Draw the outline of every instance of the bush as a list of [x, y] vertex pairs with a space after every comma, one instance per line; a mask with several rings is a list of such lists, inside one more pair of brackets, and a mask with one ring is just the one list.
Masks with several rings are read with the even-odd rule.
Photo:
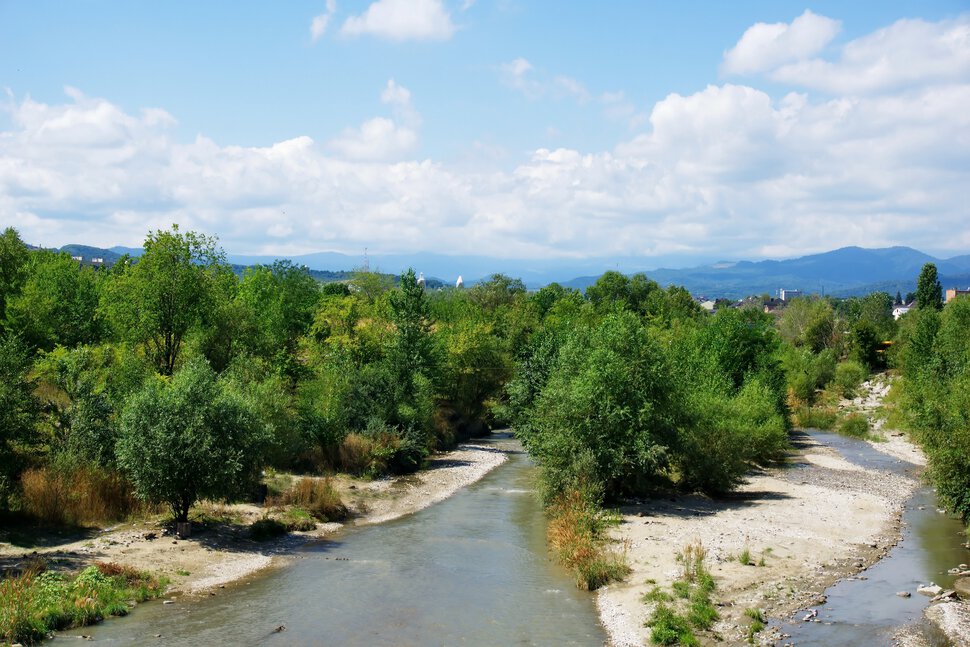
[[853, 413], [845, 417], [838, 425], [838, 432], [842, 434], [858, 438], [864, 438], [869, 435], [870, 427], [868, 419], [864, 414]]
[[252, 523], [249, 529], [250, 538], [256, 541], [264, 541], [284, 535], [289, 531], [287, 524], [274, 518], [264, 517]]
[[854, 398], [856, 395], [856, 391], [861, 384], [869, 375], [867, 368], [857, 361], [849, 360], [836, 365], [834, 383], [837, 388], [840, 395], [845, 398]]
[[796, 410], [793, 421], [796, 426], [803, 428], [812, 428], [822, 430], [830, 430], [834, 428], [838, 422], [838, 413], [835, 409], [820, 407], [813, 407], [805, 405]]
[[374, 445], [372, 441], [364, 435], [356, 433], [350, 433], [345, 436], [338, 449], [339, 463], [341, 469], [351, 474], [360, 476], [370, 473], [373, 460]]

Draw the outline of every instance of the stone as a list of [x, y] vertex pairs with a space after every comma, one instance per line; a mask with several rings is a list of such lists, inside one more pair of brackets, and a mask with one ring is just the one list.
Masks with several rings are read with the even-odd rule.
[[966, 600], [970, 600], [970, 577], [959, 577], [954, 580], [953, 584], [953, 588], [960, 598]]
[[939, 596], [943, 591], [942, 587], [931, 582], [930, 584], [922, 586], [917, 589], [917, 593], [931, 597]]
[[900, 591], [896, 593], [897, 596], [903, 598], [907, 598], [911, 597], [911, 593], [907, 591]]

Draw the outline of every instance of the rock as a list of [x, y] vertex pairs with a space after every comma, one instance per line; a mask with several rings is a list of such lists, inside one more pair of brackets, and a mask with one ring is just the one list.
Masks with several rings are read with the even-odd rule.
[[280, 633], [286, 631], [286, 626], [281, 624], [274, 629], [274, 633]]
[[955, 590], [945, 590], [940, 594], [932, 598], [931, 602], [954, 601], [958, 599]]
[[962, 570], [966, 570], [969, 568], [967, 564], [960, 564], [959, 567]]
[[802, 621], [807, 622], [811, 621], [816, 618], [818, 614], [817, 610], [813, 609], [803, 617]]
[[929, 585], [922, 586], [917, 589], [917, 593], [931, 597], [939, 596], [943, 591], [942, 587], [931, 582]]
[[959, 577], [954, 580], [953, 588], [958, 595], [963, 599], [970, 600], [970, 577]]
[[163, 605], [169, 605], [174, 604], [174, 601], [172, 600], [164, 600], [163, 603]]
[[907, 591], [900, 591], [896, 593], [897, 596], [903, 598], [909, 598], [911, 597], [911, 593]]

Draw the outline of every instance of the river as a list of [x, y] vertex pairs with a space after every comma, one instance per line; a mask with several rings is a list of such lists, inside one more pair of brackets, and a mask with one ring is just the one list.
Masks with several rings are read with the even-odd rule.
[[[931, 645], [939, 638], [919, 622], [930, 599], [915, 592], [917, 587], [932, 581], [944, 587], [952, 586], [953, 578], [947, 571], [958, 564], [970, 562], [963, 525], [957, 518], [938, 512], [935, 494], [930, 487], [921, 487], [907, 502], [903, 515], [902, 538], [887, 556], [854, 578], [841, 581], [825, 591], [827, 604], [817, 607], [819, 622], [802, 622], [781, 625], [781, 630], [792, 636], [784, 642], [800, 646], [871, 645], [889, 645], [895, 629], [908, 624], [918, 624]], [[839, 435], [808, 430], [814, 439], [837, 450], [849, 461], [866, 468], [902, 473], [915, 471], [915, 466], [877, 451], [867, 442]], [[898, 597], [896, 592], [910, 592], [912, 597]]]
[[306, 545], [289, 565], [225, 588], [216, 597], [177, 599], [174, 604], [147, 603], [136, 608], [130, 616], [68, 633], [89, 635], [96, 643], [115, 645], [396, 645], [603, 645], [607, 638], [597, 618], [593, 596], [576, 588], [571, 575], [551, 559], [546, 546], [544, 516], [532, 488], [535, 468], [516, 442], [505, 439], [496, 442], [510, 451], [509, 460], [483, 478], [445, 501], [409, 516], [379, 525], [346, 529], [326, 540]]

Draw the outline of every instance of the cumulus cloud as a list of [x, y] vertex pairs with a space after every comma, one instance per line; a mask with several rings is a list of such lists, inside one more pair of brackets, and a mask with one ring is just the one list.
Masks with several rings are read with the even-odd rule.
[[832, 41], [839, 31], [841, 22], [806, 11], [790, 23], [758, 23], [747, 29], [736, 45], [725, 53], [721, 72], [728, 74], [752, 74], [774, 69], [783, 64], [808, 58], [816, 54]]
[[789, 63], [773, 70], [769, 76], [774, 80], [832, 93], [849, 94], [875, 92], [915, 85], [970, 81], [970, 13], [955, 19], [933, 23], [920, 20], [901, 20], [888, 27], [847, 43], [835, 62], [817, 58]]
[[452, 23], [450, 15], [440, 0], [377, 0], [368, 7], [362, 15], [348, 17], [341, 29], [342, 34], [354, 37], [364, 35], [369, 35], [394, 41], [421, 40], [449, 40], [456, 30], [456, 26]]
[[327, 0], [325, 13], [313, 17], [310, 28], [312, 41], [318, 41], [325, 33], [333, 15], [336, 10], [336, 0]]
[[329, 148], [344, 157], [355, 160], [394, 160], [401, 159], [414, 150], [418, 142], [417, 129], [420, 125], [420, 116], [413, 108], [410, 91], [390, 78], [380, 95], [382, 103], [390, 105], [395, 118], [377, 117], [367, 120], [357, 128], [348, 128], [328, 144]]
[[[299, 253], [326, 249], [404, 251], [424, 250], [525, 257], [693, 254], [719, 258], [799, 255], [850, 244], [873, 246], [904, 244], [932, 251], [965, 253], [970, 244], [966, 199], [970, 170], [970, 83], [957, 72], [902, 86], [879, 84], [880, 92], [816, 95], [810, 88], [780, 96], [740, 83], [711, 85], [695, 92], [669, 95], [651, 107], [644, 131], [606, 150], [540, 149], [517, 161], [504, 152], [492, 163], [464, 164], [412, 159], [418, 141], [417, 125], [405, 119], [415, 100], [408, 88], [390, 78], [379, 94], [390, 115], [374, 117], [322, 144], [302, 135], [264, 147], [224, 146], [202, 136], [187, 142], [179, 137], [176, 117], [158, 108], [132, 112], [72, 89], [62, 103], [44, 103], [29, 98], [7, 102], [11, 127], [0, 132], [0, 221], [16, 224], [26, 240], [38, 243], [139, 244], [148, 230], [178, 221], [182, 226], [220, 235], [224, 247], [238, 253]], [[900, 24], [857, 41], [872, 49], [865, 60], [874, 60], [879, 41], [890, 50], [899, 44]], [[930, 42], [948, 33], [954, 52], [961, 48], [957, 21], [922, 24]], [[596, 106], [623, 106], [627, 98], [617, 93], [598, 96]], [[511, 63], [508, 71], [530, 79], [532, 66], [523, 59]]]

